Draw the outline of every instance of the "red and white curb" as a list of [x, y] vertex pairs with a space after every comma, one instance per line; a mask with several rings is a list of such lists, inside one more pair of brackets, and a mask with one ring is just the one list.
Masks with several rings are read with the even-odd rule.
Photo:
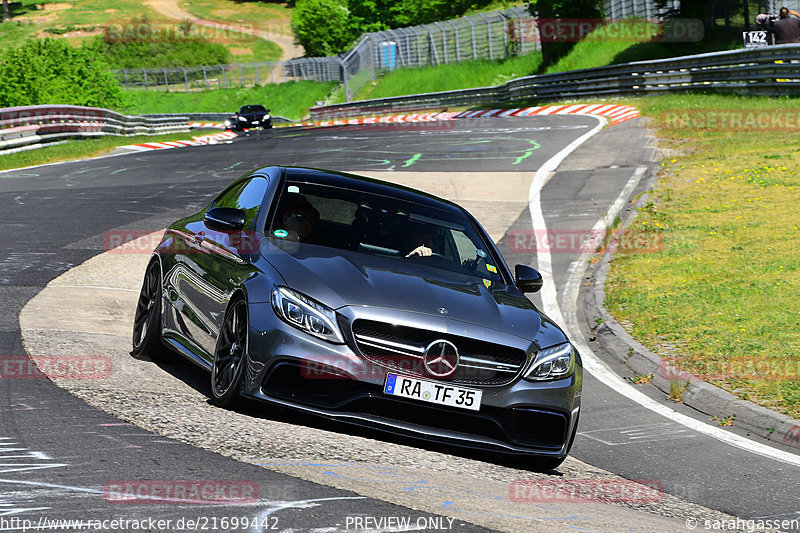
[[189, 123], [189, 128], [206, 128], [211, 129], [215, 128], [220, 129], [225, 129], [226, 127], [224, 123], [216, 122], [193, 122]]
[[[578, 105], [556, 105], [506, 109], [501, 109], [455, 112], [441, 112], [391, 115], [375, 117], [295, 123], [286, 125], [276, 125], [276, 127], [291, 127], [308, 126], [323, 127], [374, 124], [431, 122], [466, 118], [471, 119], [497, 117], [527, 117], [543, 115], [591, 115], [604, 117], [612, 126], [640, 116], [639, 111], [632, 106], [603, 104], [580, 104]], [[170, 141], [158, 143], [143, 143], [126, 146], [125, 148], [142, 151], [164, 149], [211, 144], [237, 137], [235, 133], [227, 131], [216, 134], [194, 138], [193, 140]], [[220, 123], [190, 123], [191, 127], [223, 127]]]
[[159, 150], [177, 148], [188, 146], [196, 146], [214, 144], [237, 137], [235, 133], [227, 131], [211, 135], [196, 137], [192, 140], [185, 140], [158, 142], [141, 143], [124, 146], [126, 148], [137, 151]]
[[512, 117], [527, 117], [539, 115], [563, 115], [568, 114], [601, 116], [607, 119], [610, 125], [615, 125], [640, 116], [639, 111], [632, 106], [604, 104], [580, 104], [576, 105], [557, 105], [504, 109], [416, 114], [404, 114], [365, 118], [333, 120], [297, 123], [282, 127], [314, 126], [321, 127], [368, 124], [425, 122], [469, 118]]

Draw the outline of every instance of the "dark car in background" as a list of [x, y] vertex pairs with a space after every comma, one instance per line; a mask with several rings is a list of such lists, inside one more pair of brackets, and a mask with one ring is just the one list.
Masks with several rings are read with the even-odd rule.
[[201, 211], [171, 224], [154, 252], [145, 275], [133, 327], [133, 353], [157, 357], [167, 347], [211, 372], [211, 396], [218, 405], [231, 406], [240, 396], [401, 435], [526, 458], [534, 468], [549, 469], [561, 464], [573, 443], [579, 416], [583, 372], [580, 356], [559, 327], [537, 309], [524, 294], [540, 290], [541, 274], [527, 265], [516, 265], [513, 275], [488, 235], [468, 212], [449, 201], [394, 184], [343, 173], [301, 168], [267, 167], [250, 172], [234, 182]]
[[226, 127], [234, 131], [242, 131], [257, 128], [272, 128], [272, 118], [270, 114], [270, 110], [261, 105], [246, 105], [241, 107], [239, 111], [230, 117], [225, 123]]

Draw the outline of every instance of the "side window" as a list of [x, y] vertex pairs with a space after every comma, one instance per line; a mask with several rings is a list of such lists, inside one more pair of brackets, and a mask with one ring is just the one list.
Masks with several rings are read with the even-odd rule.
[[246, 214], [245, 230], [252, 230], [265, 194], [267, 186], [267, 180], [261, 177], [255, 177], [223, 192], [214, 203], [214, 207], [227, 207], [245, 210]]

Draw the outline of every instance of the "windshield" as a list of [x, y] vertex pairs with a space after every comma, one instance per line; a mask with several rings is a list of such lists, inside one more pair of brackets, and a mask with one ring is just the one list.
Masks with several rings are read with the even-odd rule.
[[503, 282], [493, 255], [482, 239], [478, 230], [467, 217], [404, 200], [336, 187], [287, 181], [267, 233], [270, 239], [297, 241], [428, 265], [481, 278], [487, 286]]
[[249, 105], [243, 106], [240, 110], [240, 114], [266, 113], [266, 109], [261, 105]]

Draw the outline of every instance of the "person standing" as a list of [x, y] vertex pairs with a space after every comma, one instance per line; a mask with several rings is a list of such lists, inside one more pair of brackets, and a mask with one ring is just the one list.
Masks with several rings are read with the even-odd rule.
[[781, 44], [800, 43], [800, 19], [790, 16], [790, 10], [786, 7], [782, 7], [779, 12], [779, 19], [770, 25], [769, 30], [774, 36], [774, 40], [775, 44]]

